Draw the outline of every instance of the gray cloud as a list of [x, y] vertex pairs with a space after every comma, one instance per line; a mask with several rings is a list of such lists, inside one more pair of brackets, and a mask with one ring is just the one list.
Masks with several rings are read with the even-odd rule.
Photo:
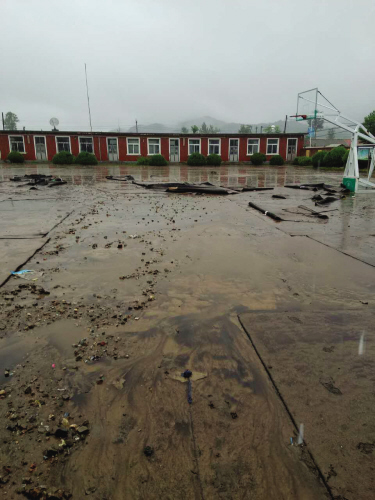
[[21, 126], [31, 129], [49, 128], [49, 117], [59, 117], [61, 129], [87, 129], [88, 123], [84, 68], [85, 61], [88, 68], [93, 124], [94, 130], [108, 130], [120, 124], [123, 129], [133, 125], [136, 117], [140, 123], [160, 122], [169, 123], [205, 115], [228, 121], [251, 123], [277, 120], [295, 112], [297, 92], [317, 86], [337, 107], [358, 120], [375, 108], [373, 87], [375, 39], [373, 25], [375, 6], [374, 0], [320, 0], [313, 2], [297, 0], [265, 0], [261, 2], [249, 0], [118, 0], [1, 0], [2, 40], [0, 91], [0, 110], [17, 112]]

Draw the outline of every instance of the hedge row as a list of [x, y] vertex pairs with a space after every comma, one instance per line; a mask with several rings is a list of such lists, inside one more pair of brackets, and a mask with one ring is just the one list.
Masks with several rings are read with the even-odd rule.
[[312, 165], [317, 168], [319, 165], [323, 167], [345, 167], [349, 153], [349, 150], [342, 146], [338, 146], [330, 151], [321, 151], [317, 153], [311, 157], [296, 157], [293, 162], [294, 165], [305, 166]]
[[189, 156], [187, 162], [188, 165], [193, 166], [202, 166], [206, 165], [215, 166], [220, 166], [222, 161], [221, 156], [220, 156], [216, 154], [211, 154], [206, 157], [203, 155], [199, 153], [194, 153], [190, 155]]
[[53, 157], [52, 161], [54, 164], [65, 165], [75, 164], [84, 165], [97, 165], [98, 161], [95, 155], [91, 153], [85, 152], [79, 153], [76, 158], [70, 153], [66, 151], [61, 151], [63, 152], [58, 153]]

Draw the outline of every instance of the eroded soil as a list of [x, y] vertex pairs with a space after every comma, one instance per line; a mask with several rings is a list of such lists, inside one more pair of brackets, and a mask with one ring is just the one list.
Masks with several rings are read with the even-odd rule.
[[[247, 498], [266, 499], [371, 498], [375, 435], [370, 416], [374, 408], [371, 317], [374, 307], [373, 228], [374, 199], [371, 195], [351, 196], [331, 204], [328, 223], [301, 216], [300, 204], [315, 208], [310, 192], [283, 189], [285, 183], [315, 181], [322, 174], [290, 168], [223, 167], [218, 169], [100, 167], [95, 170], [28, 166], [35, 173], [55, 173], [68, 181], [68, 185], [31, 191], [8, 180], [18, 170], [2, 166], [0, 189], [0, 253], [2, 260], [0, 298], [0, 428], [1, 490], [3, 497], [101, 499], [148, 498]], [[130, 183], [105, 180], [105, 174], [134, 174], [136, 180], [210, 182], [227, 186], [272, 186], [274, 191], [243, 193], [227, 197], [180, 195], [145, 190]], [[292, 220], [277, 224], [247, 206], [251, 200]], [[8, 275], [19, 267], [36, 272], [23, 278]], [[350, 352], [337, 349], [337, 339], [348, 336]], [[297, 446], [298, 424], [305, 423], [305, 442]], [[366, 332], [366, 354], [357, 354], [362, 331]], [[188, 382], [180, 374], [191, 369], [191, 405], [188, 401]], [[324, 182], [340, 183], [335, 174], [324, 174]], [[340, 371], [350, 367], [350, 385]], [[286, 199], [272, 199], [273, 194], [284, 195]], [[360, 471], [366, 479], [358, 482]]]

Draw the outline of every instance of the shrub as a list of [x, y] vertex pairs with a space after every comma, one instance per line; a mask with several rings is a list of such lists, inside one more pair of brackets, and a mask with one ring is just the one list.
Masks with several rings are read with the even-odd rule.
[[307, 166], [312, 164], [312, 158], [304, 156], [300, 156], [299, 158], [298, 156], [298, 165], [301, 166]]
[[294, 165], [299, 165], [299, 157], [296, 156], [293, 160], [292, 163]]
[[25, 159], [24, 160], [24, 155], [17, 151], [13, 151], [9, 153], [7, 157], [7, 160], [12, 163], [24, 163]]
[[150, 162], [148, 163], [152, 166], [166, 166], [168, 163], [166, 159], [161, 155], [159, 154], [155, 154], [157, 155], [152, 155], [150, 158]]
[[266, 160], [266, 156], [262, 153], [254, 153], [250, 158], [251, 163], [254, 165], [262, 165]]
[[202, 154], [198, 153], [194, 153], [189, 156], [188, 157], [187, 164], [191, 166], [202, 166], [206, 165], [206, 159]]
[[342, 158], [343, 164], [345, 167], [348, 159], [349, 154], [349, 150], [346, 150], [346, 151]]
[[320, 161], [320, 165], [323, 166], [327, 152], [325, 151], [321, 151], [319, 152], [318, 152], [312, 156], [311, 161], [314, 167], [318, 167]]
[[280, 155], [274, 155], [270, 160], [270, 165], [276, 165], [280, 166], [284, 164], [284, 160], [282, 156]]
[[343, 158], [346, 152], [347, 151], [345, 147], [341, 146], [340, 146], [333, 149], [327, 153], [324, 159], [324, 165], [330, 167], [341, 167], [344, 165], [343, 160]]
[[75, 164], [84, 165], [97, 165], [98, 161], [95, 155], [91, 153], [87, 152], [80, 152], [74, 161]]
[[222, 161], [222, 159], [220, 155], [215, 154], [211, 154], [209, 155], [208, 155], [206, 160], [207, 164], [207, 165], [216, 166], [220, 166]]
[[73, 164], [74, 160], [74, 156], [70, 153], [66, 151], [61, 151], [63, 152], [58, 153], [53, 157], [52, 162], [55, 164]]
[[150, 158], [148, 157], [139, 157], [137, 160], [137, 165], [150, 165]]

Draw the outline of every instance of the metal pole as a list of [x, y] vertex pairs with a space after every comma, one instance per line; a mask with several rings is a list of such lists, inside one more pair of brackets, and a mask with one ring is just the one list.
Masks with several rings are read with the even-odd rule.
[[5, 130], [5, 126], [4, 115], [2, 111], [2, 120], [3, 130]]
[[136, 126], [136, 133], [138, 133], [138, 129], [137, 120], [135, 120]]
[[286, 115], [284, 126], [284, 135], [286, 133], [286, 129], [287, 123], [288, 115]]
[[88, 108], [89, 114], [90, 128], [91, 133], [92, 131], [91, 115], [90, 106], [89, 97], [88, 84], [87, 77], [87, 73], [86, 62], [85, 64], [85, 68], [86, 84], [87, 94]]

